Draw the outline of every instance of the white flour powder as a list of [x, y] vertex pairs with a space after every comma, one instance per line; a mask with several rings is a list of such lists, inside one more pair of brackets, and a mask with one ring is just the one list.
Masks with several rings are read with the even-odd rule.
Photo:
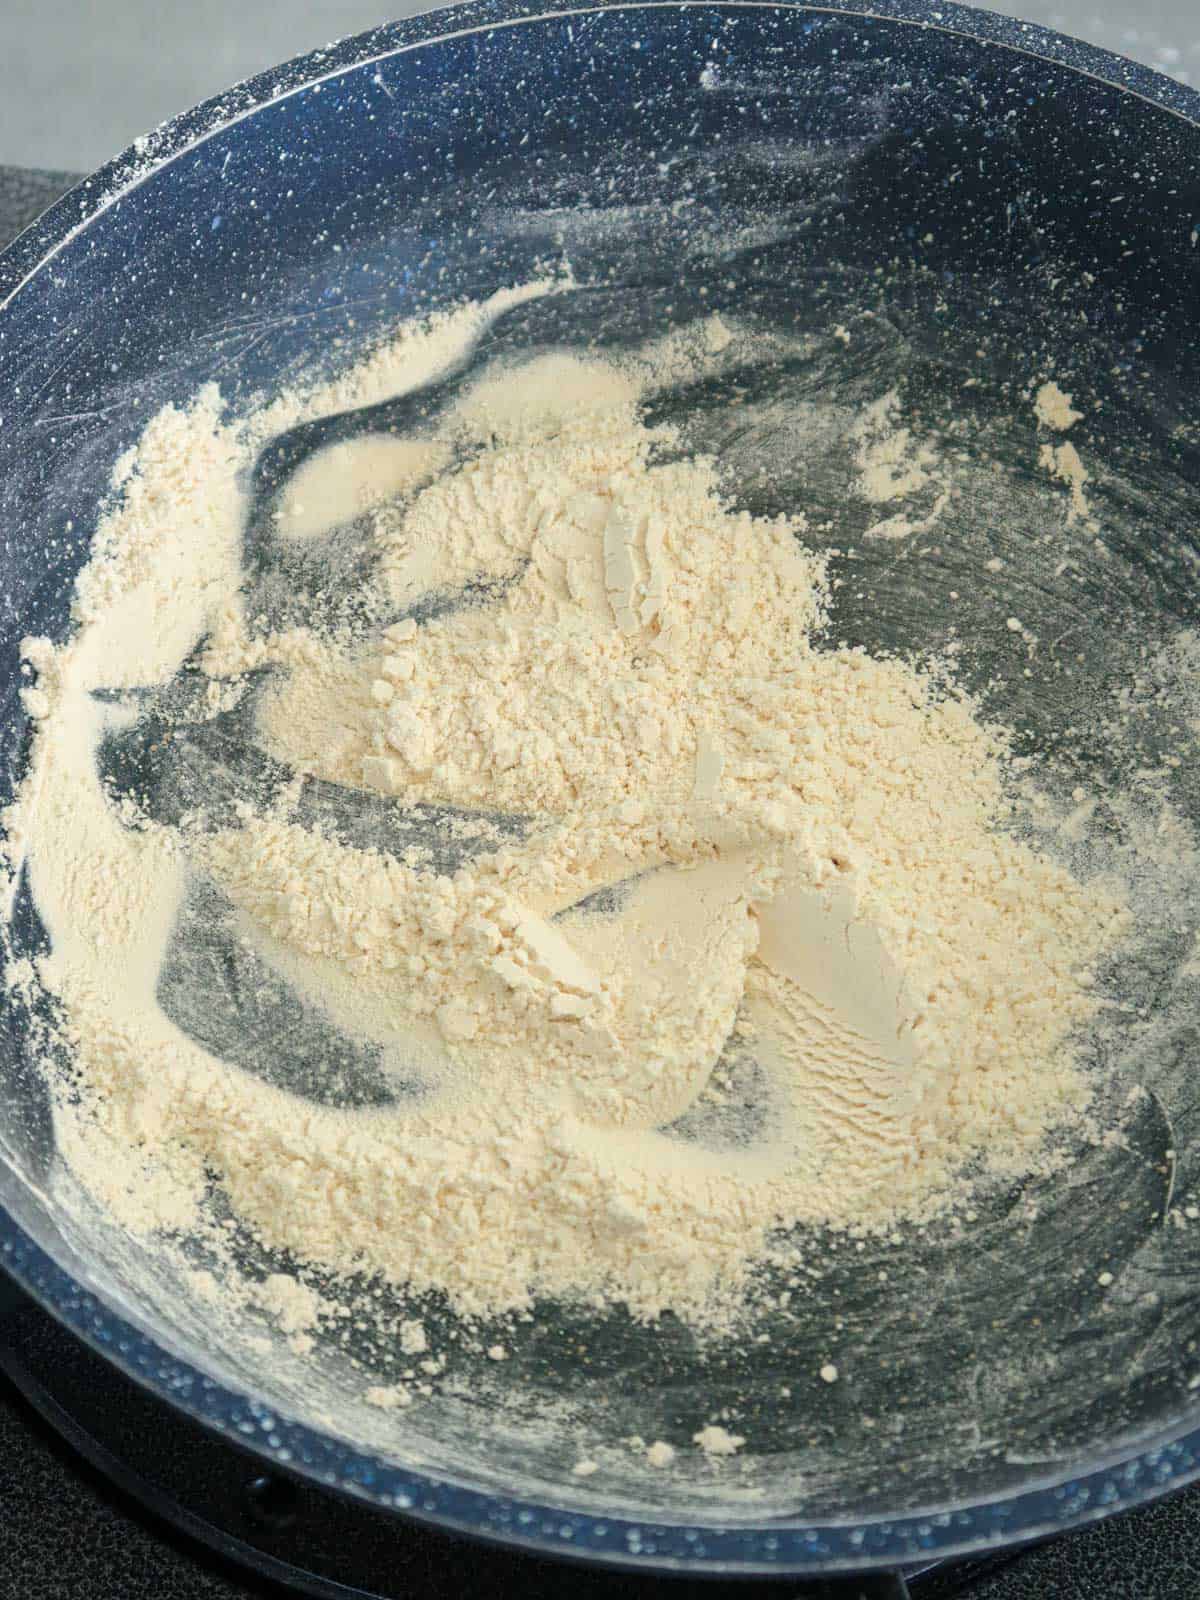
[[[402, 334], [354, 374], [231, 423], [215, 390], [155, 418], [119, 475], [76, 597], [77, 632], [60, 648], [30, 640], [28, 707], [41, 727], [9, 835], [53, 942], [37, 976], [60, 1000], [76, 1072], [55, 1110], [58, 1143], [80, 1178], [132, 1229], [203, 1228], [209, 1173], [262, 1241], [324, 1268], [377, 1270], [414, 1291], [441, 1290], [464, 1316], [526, 1307], [536, 1294], [626, 1304], [641, 1318], [671, 1308], [701, 1324], [729, 1320], [751, 1269], [794, 1223], [876, 1230], [939, 1210], [968, 1159], [1005, 1171], [1029, 1170], [1047, 1132], [1087, 1100], [1069, 1041], [1093, 1013], [1089, 968], [1125, 927], [1119, 906], [1007, 832], [1004, 739], [978, 722], [973, 705], [912, 666], [817, 644], [827, 595], [825, 561], [804, 551], [800, 522], [758, 520], [726, 503], [714, 462], [673, 458], [674, 434], [641, 420], [649, 367], [550, 354], [481, 378], [417, 438], [366, 435], [309, 458], [284, 489], [272, 514], [279, 548], [318, 554], [334, 529], [359, 528], [373, 559], [353, 623], [276, 626], [256, 613], [240, 568], [247, 472], [263, 442], [290, 423], [413, 388], [459, 359], [511, 296]], [[318, 1104], [221, 1060], [165, 1014], [158, 993], [164, 957], [196, 886], [219, 890], [247, 949], [344, 1036], [371, 1046], [403, 1094], [376, 1108]], [[95, 692], [168, 684], [187, 658], [202, 665], [204, 717], [246, 704], [255, 745], [292, 777], [271, 799], [208, 816], [203, 795], [170, 823], [100, 781], [97, 747], [135, 724], [139, 701]], [[425, 844], [373, 849], [316, 825], [302, 802], [317, 779], [410, 818], [452, 806], [461, 864], [439, 871]], [[874, 428], [862, 436], [864, 491], [881, 502], [929, 481], [935, 458]], [[291, 1332], [304, 1336], [318, 1309], [274, 1283], [264, 1293]], [[719, 1456], [742, 1442], [714, 1424], [697, 1442]], [[723, 326], [699, 341], [715, 361], [732, 337]], [[403, 1385], [371, 1391], [385, 1409], [407, 1403]], [[402, 1348], [425, 1348], [421, 1324], [408, 1323]]]
[[930, 503], [924, 515], [915, 517], [902, 510], [881, 519], [864, 532], [867, 539], [899, 540], [932, 529], [952, 499], [948, 479], [941, 469], [938, 454], [931, 445], [915, 441], [910, 428], [899, 425], [900, 397], [894, 388], [866, 407], [853, 429], [858, 474], [854, 489], [858, 496], [874, 507], [905, 500], [924, 491]]

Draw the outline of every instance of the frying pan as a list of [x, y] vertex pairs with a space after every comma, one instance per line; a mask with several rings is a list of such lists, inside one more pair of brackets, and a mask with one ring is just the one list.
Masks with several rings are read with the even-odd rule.
[[[856, 582], [838, 591], [835, 636], [870, 648], [921, 651], [963, 640], [962, 674], [1033, 753], [1065, 748], [1087, 779], [1119, 781], [1173, 749], [1171, 802], [1185, 822], [1200, 813], [1192, 728], [1159, 717], [1151, 694], [1131, 745], [1109, 738], [1099, 711], [1149, 663], [1186, 690], [1200, 526], [1200, 96], [1143, 68], [1037, 28], [951, 5], [610, 4], [549, 11], [504, 0], [431, 13], [295, 60], [166, 125], [65, 196], [0, 259], [0, 799], [21, 779], [30, 737], [18, 699], [20, 638], [59, 636], [114, 462], [157, 408], [216, 380], [237, 410], [265, 388], [335, 366], [403, 319], [493, 291], [567, 255], [579, 286], [511, 341], [624, 345], [710, 310], [789, 326], [813, 351], [778, 380], [804, 405], [857, 404], [899, 385], [910, 413], [958, 445], [965, 485], [947, 525], [921, 548], [857, 545]], [[0, 1263], [44, 1306], [167, 1403], [228, 1434], [273, 1464], [404, 1515], [540, 1551], [649, 1570], [798, 1576], [866, 1569], [1027, 1539], [1129, 1506], [1200, 1474], [1200, 1235], [1184, 1204], [1200, 1174], [1200, 1093], [1192, 1071], [1200, 1014], [1187, 920], [1156, 913], [1161, 886], [1148, 883], [1120, 1012], [1095, 1047], [1096, 1074], [1142, 1092], [1106, 1101], [1113, 1138], [1079, 1151], [1056, 1176], [990, 1189], [971, 1222], [847, 1249], [828, 1239], [817, 1286], [763, 1326], [768, 1341], [700, 1350], [686, 1328], [548, 1305], [515, 1334], [502, 1373], [464, 1357], [455, 1383], [396, 1420], [361, 1404], [364, 1374], [332, 1340], [301, 1361], [265, 1322], [214, 1339], [204, 1308], [149, 1246], [127, 1238], [71, 1185], [18, 1007], [0, 1034]], [[722, 393], [678, 395], [672, 412], [696, 447], [716, 450], [751, 510], [803, 509], [853, 547], [830, 446], [788, 433], [767, 390], [735, 425]], [[1052, 372], [1082, 405], [1100, 547], [1057, 575], [1055, 488], [1036, 473], [1029, 386]], [[680, 1441], [722, 1413], [748, 1440], [736, 1463], [720, 1470], [686, 1449], [673, 1473], [651, 1470], [629, 1436]], [[1069, 640], [1071, 668], [1053, 681], [997, 670], [1012, 613], [1041, 637]], [[27, 895], [19, 895], [13, 954], [35, 951], [44, 935]], [[839, 1382], [821, 1383], [815, 1353], [837, 1362]], [[833, 324], [856, 330], [850, 347], [829, 348]], [[601, 1463], [592, 1478], [570, 1473], [583, 1452]]]

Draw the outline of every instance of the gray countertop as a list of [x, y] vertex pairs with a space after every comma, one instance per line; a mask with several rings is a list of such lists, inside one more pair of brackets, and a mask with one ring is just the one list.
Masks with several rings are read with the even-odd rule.
[[[163, 4], [163, 0], [2, 0], [0, 18], [0, 162], [46, 169], [90, 170], [166, 118], [256, 72], [330, 40], [430, 8], [428, 0], [307, 0], [296, 6], [261, 5], [242, 0], [190, 0], [187, 5]], [[1200, 84], [1200, 4], [1194, 0], [996, 0], [991, 9], [1057, 28], [1133, 57], [1189, 82]]]

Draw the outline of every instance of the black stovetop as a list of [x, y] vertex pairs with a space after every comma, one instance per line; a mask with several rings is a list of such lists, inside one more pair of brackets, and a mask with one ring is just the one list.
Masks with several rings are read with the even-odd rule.
[[[0, 1596], [5, 1600], [235, 1600], [285, 1594], [275, 1582], [255, 1577], [156, 1515], [67, 1446], [6, 1378], [0, 1377]], [[1200, 1491], [1200, 1486], [1024, 1553], [1000, 1566], [973, 1573], [966, 1588], [946, 1568], [912, 1582], [913, 1600], [944, 1600], [951, 1595], [990, 1600], [1200, 1600]], [[389, 1522], [385, 1536], [396, 1541], [396, 1564], [406, 1575], [402, 1588], [416, 1600], [470, 1593], [471, 1600], [562, 1596], [580, 1600], [598, 1585], [577, 1570], [450, 1541], [426, 1530], [411, 1530], [399, 1521]], [[69, 175], [0, 168], [0, 247], [69, 185]], [[639, 1580], [630, 1576], [612, 1580], [611, 1593], [627, 1600], [718, 1591], [707, 1585]], [[757, 1595], [800, 1596], [801, 1585], [744, 1586], [747, 1600]], [[46, 1340], [68, 1339], [45, 1318]], [[44, 1314], [31, 1309], [23, 1325], [27, 1337], [34, 1320]], [[230, 1470], [241, 1473], [235, 1492], [245, 1491], [244, 1472], [236, 1460]], [[103, 1386], [103, 1367], [87, 1368]], [[6, 1338], [4, 1317], [0, 1315], [0, 1348]]]

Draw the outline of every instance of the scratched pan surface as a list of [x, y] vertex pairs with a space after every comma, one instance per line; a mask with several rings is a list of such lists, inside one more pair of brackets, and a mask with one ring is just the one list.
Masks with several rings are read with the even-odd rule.
[[[806, 511], [814, 545], [855, 546], [830, 633], [868, 647], [924, 651], [964, 639], [961, 674], [1066, 782], [1122, 784], [1173, 754], [1164, 782], [1179, 813], [1197, 817], [1195, 729], [1147, 696], [1134, 739], [1112, 739], [1100, 713], [1150, 658], [1186, 670], [1179, 633], [1193, 625], [1200, 500], [1200, 392], [1192, 323], [1200, 284], [1200, 108], [1187, 91], [1111, 57], [985, 14], [899, 3], [866, 20], [849, 8], [615, 7], [533, 17], [510, 5], [436, 13], [290, 65], [171, 125], [66, 199], [0, 261], [0, 671], [5, 795], [20, 777], [28, 738], [16, 697], [18, 640], [32, 631], [60, 636], [111, 466], [155, 408], [215, 378], [237, 406], [265, 387], [337, 367], [400, 318], [526, 279], [567, 254], [578, 288], [500, 319], [475, 364], [554, 346], [624, 348], [713, 312], [788, 338], [787, 356], [655, 398], [692, 447], [720, 454], [736, 499], [757, 511]], [[155, 1390], [277, 1460], [399, 1509], [533, 1545], [635, 1563], [788, 1572], [887, 1561], [1065, 1526], [1199, 1471], [1200, 1230], [1185, 1223], [1200, 1154], [1200, 1095], [1189, 1072], [1200, 1014], [1190, 928], [1149, 911], [1130, 960], [1099, 979], [1121, 1003], [1091, 1045], [1097, 1069], [1150, 1091], [1106, 1104], [1114, 1139], [1076, 1153], [1057, 1177], [989, 1192], [971, 1223], [853, 1249], [807, 1240], [823, 1276], [758, 1329], [767, 1338], [700, 1353], [685, 1329], [547, 1306], [513, 1334], [503, 1372], [463, 1357], [446, 1392], [415, 1404], [400, 1426], [359, 1400], [377, 1356], [369, 1342], [326, 1340], [302, 1363], [260, 1323], [213, 1338], [203, 1312], [154, 1252], [123, 1237], [69, 1184], [16, 1012], [0, 1038], [0, 1196], [7, 1210], [1, 1259], [51, 1307]], [[167, 956], [162, 1003], [196, 1039], [302, 1096], [369, 1108], [396, 1093], [373, 1061], [233, 947], [216, 900], [200, 891]], [[165, 759], [155, 730], [203, 687], [189, 672], [144, 702], [133, 733], [101, 753], [113, 785], [136, 784], [167, 824], [202, 789], [212, 807], [269, 794], [290, 777], [255, 750], [245, 707], [190, 730]], [[871, 512], [850, 502], [845, 419], [890, 387], [957, 465], [961, 492], [926, 539], [862, 541]], [[1027, 386], [1053, 369], [1087, 412], [1074, 437], [1098, 469], [1089, 490], [1104, 544], [1063, 533], [1063, 495], [1040, 470]], [[445, 842], [445, 815], [399, 818], [378, 800], [310, 782], [301, 803], [313, 825], [398, 850], [414, 825]], [[275, 442], [259, 464], [258, 504], [266, 504], [320, 438], [407, 427], [448, 398], [436, 391]], [[725, 1409], [747, 1446], [721, 1473], [692, 1453], [665, 1475], [621, 1443], [633, 1434], [682, 1442]], [[245, 578], [273, 615], [303, 614], [311, 574], [288, 566], [251, 515]], [[1027, 677], [1004, 619], [1014, 614], [1047, 645]], [[17, 942], [27, 952], [45, 937], [26, 897]], [[343, 550], [347, 605], [364, 552]], [[587, 1480], [569, 1471], [584, 1451], [601, 1463]]]

